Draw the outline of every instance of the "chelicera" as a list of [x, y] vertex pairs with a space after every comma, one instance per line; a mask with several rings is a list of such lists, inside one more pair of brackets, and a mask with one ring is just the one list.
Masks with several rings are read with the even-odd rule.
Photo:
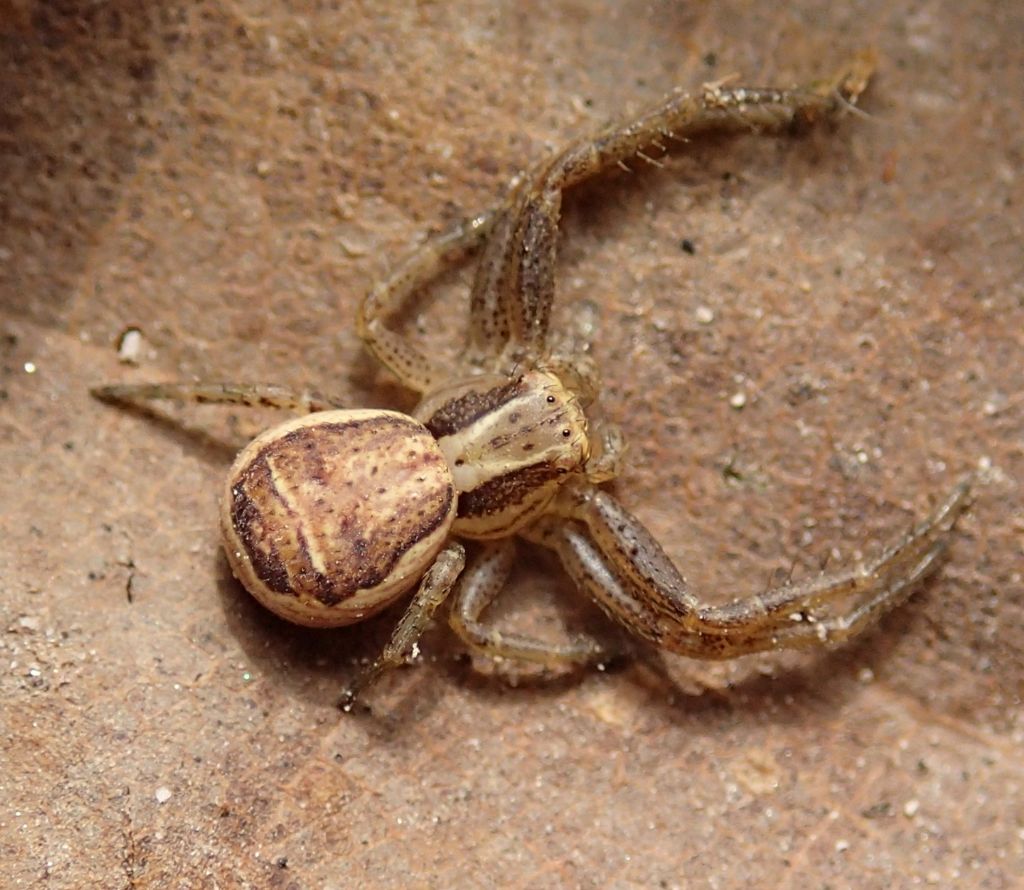
[[[676, 92], [638, 116], [574, 143], [514, 181], [503, 204], [426, 241], [368, 293], [358, 317], [358, 332], [373, 355], [421, 398], [410, 416], [383, 410], [349, 410], [330, 400], [269, 385], [189, 383], [115, 386], [95, 390], [102, 399], [125, 402], [163, 399], [273, 406], [305, 413], [261, 434], [237, 456], [220, 499], [225, 552], [235, 575], [262, 604], [290, 622], [323, 627], [352, 624], [378, 612], [415, 587], [415, 592], [382, 655], [356, 678], [345, 696], [346, 707], [385, 670], [405, 662], [436, 610], [451, 595], [449, 622], [469, 648], [488, 657], [554, 669], [598, 663], [610, 654], [596, 639], [580, 637], [558, 645], [492, 627], [484, 617], [514, 567], [516, 538], [553, 550], [573, 582], [631, 634], [668, 651], [699, 659], [726, 659], [769, 650], [825, 647], [848, 640], [907, 599], [918, 582], [937, 565], [955, 521], [969, 500], [969, 482], [963, 482], [922, 522], [867, 564], [785, 584], [723, 605], [704, 605], [645, 527], [600, 485], [620, 474], [624, 444], [619, 431], [596, 420], [597, 374], [580, 343], [550, 332], [558, 220], [563, 191], [613, 165], [624, 163], [671, 138], [681, 140], [709, 131], [777, 133], [835, 116], [855, 103], [871, 73], [871, 61], [858, 56], [831, 81], [803, 89], [781, 90], [710, 85], [692, 94]], [[391, 318], [433, 278], [481, 247], [470, 299], [467, 341], [453, 369], [447, 370], [389, 325]]]

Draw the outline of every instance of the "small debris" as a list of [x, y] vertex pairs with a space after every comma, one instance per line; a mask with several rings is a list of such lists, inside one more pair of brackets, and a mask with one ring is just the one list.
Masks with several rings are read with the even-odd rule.
[[741, 410], [747, 403], [747, 397], [745, 393], [741, 391], [738, 391], [730, 397], [729, 402], [731, 407], [737, 410]]
[[987, 417], [994, 417], [1003, 411], [1009, 405], [1009, 400], [1005, 394], [998, 392], [994, 394], [982, 404], [982, 413]]
[[713, 310], [709, 307], [702, 305], [696, 308], [695, 315], [696, 319], [700, 324], [707, 325], [711, 324], [714, 320], [715, 316]]
[[680, 244], [681, 249], [688, 255], [695, 255], [696, 251], [695, 243], [691, 239], [683, 238]]
[[161, 804], [165, 803], [171, 799], [172, 795], [172, 791], [165, 786], [161, 786], [155, 790], [155, 798], [158, 803]]
[[918, 799], [910, 799], [903, 805], [903, 813], [908, 818], [913, 818], [918, 813], [920, 806]]
[[24, 363], [23, 368], [26, 374], [33, 374], [37, 372], [37, 367], [35, 363], [30, 361]]
[[122, 332], [118, 342], [118, 359], [121, 363], [135, 365], [139, 364], [139, 357], [141, 353], [142, 341], [142, 335], [141, 330], [135, 327], [129, 327]]
[[872, 805], [861, 811], [861, 817], [871, 820], [889, 816], [892, 810], [892, 806], [890, 802], [886, 801], [882, 801]]
[[764, 795], [775, 792], [779, 789], [782, 777], [781, 769], [773, 756], [766, 752], [753, 750], [733, 764], [732, 773], [738, 785], [751, 794]]

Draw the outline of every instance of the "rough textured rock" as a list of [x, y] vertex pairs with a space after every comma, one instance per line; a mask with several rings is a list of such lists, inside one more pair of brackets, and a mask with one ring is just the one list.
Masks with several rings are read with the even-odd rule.
[[[796, 4], [625, 2], [290, 3], [82, 4], [8, 0], [0, 5], [0, 559], [1, 852], [5, 886], [384, 887], [445, 886], [685, 887], [1011, 887], [1024, 870], [1024, 585], [1022, 579], [1024, 440], [1023, 10], [1018, 3], [941, 1]], [[424, 640], [424, 664], [390, 678], [375, 694], [377, 718], [341, 718], [333, 705], [355, 662], [383, 644], [395, 613], [337, 632], [291, 628], [256, 607], [232, 580], [217, 543], [216, 497], [233, 448], [271, 418], [216, 408], [175, 411], [166, 423], [111, 409], [88, 398], [89, 383], [198, 377], [315, 384], [357, 405], [409, 408], [409, 398], [361, 352], [351, 324], [366, 286], [424, 231], [493, 203], [516, 170], [566, 139], [666, 90], [740, 73], [744, 82], [784, 85], [825, 72], [860, 45], [877, 47], [882, 67], [859, 116], [800, 140], [754, 138], [686, 146], [660, 168], [612, 174], [572, 195], [565, 214], [558, 317], [589, 303], [599, 322], [594, 349], [606, 370], [605, 408], [632, 440], [632, 465], [617, 489], [712, 601], [757, 589], [776, 571], [808, 572], [867, 552], [900, 531], [962, 472], [983, 462], [985, 482], [941, 573], [865, 641], [824, 657], [772, 657], [713, 667], [671, 659], [547, 688], [508, 688], [473, 675], [444, 630]], [[511, 595], [505, 619], [556, 634], [554, 619], [594, 621], [548, 560], [536, 560]], [[411, 326], [447, 355], [469, 275], [455, 272]], [[143, 334], [137, 367], [118, 363], [118, 339], [132, 326]]]

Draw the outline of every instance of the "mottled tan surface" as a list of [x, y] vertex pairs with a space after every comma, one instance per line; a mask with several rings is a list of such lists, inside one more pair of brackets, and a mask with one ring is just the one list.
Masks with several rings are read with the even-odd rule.
[[[4, 886], [490, 887], [1011, 887], [1024, 868], [1023, 372], [1024, 8], [1013, 2], [778, 3], [506, 2], [291, 4], [65, 4], [10, 0], [0, 5], [0, 635], [0, 850]], [[607, 370], [606, 411], [629, 430], [635, 462], [618, 490], [713, 600], [759, 588], [773, 570], [807, 572], [897, 533], [960, 473], [984, 460], [986, 482], [941, 574], [866, 641], [824, 658], [767, 658], [712, 669], [674, 659], [544, 689], [509, 689], [474, 678], [443, 631], [424, 640], [425, 665], [396, 675], [377, 692], [378, 719], [342, 719], [332, 706], [354, 660], [377, 650], [394, 616], [335, 632], [295, 630], [257, 608], [232, 581], [216, 540], [216, 500], [230, 448], [270, 418], [209, 407], [165, 425], [90, 401], [88, 383], [202, 377], [317, 384], [358, 405], [409, 407], [408, 397], [370, 364], [352, 333], [353, 308], [371, 280], [427, 227], [490, 204], [519, 166], [575, 133], [671, 87], [741, 73], [751, 82], [785, 83], [819, 73], [862, 44], [876, 45], [884, 61], [860, 118], [801, 142], [747, 140], [692, 147], [662, 168], [613, 175], [573, 196], [566, 215], [559, 309], [590, 300], [600, 324], [595, 346]], [[467, 275], [453, 275], [414, 328], [446, 350], [463, 304]], [[567, 609], [527, 595], [508, 618], [540, 626]], [[116, 340], [132, 324], [145, 335], [138, 368], [118, 364]], [[568, 592], [548, 560], [518, 588]]]

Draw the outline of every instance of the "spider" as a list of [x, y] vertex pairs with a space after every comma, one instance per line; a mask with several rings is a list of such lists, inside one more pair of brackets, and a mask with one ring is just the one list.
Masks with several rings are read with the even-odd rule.
[[[557, 231], [563, 191], [614, 165], [620, 165], [671, 138], [682, 140], [710, 131], [776, 133], [836, 116], [856, 102], [872, 73], [873, 61], [862, 53], [826, 82], [791, 91], [709, 84], [692, 94], [677, 91], [641, 114], [576, 142], [513, 181], [504, 203], [427, 240], [373, 288], [360, 306], [357, 331], [374, 356], [421, 399], [410, 416], [383, 410], [350, 410], [323, 396], [260, 384], [149, 384], [100, 387], [93, 392], [103, 400], [125, 403], [164, 399], [271, 406], [305, 413], [257, 436], [237, 457], [223, 491], [220, 512], [225, 551], [234, 574], [259, 601], [284, 618], [308, 626], [346, 626], [378, 612], [417, 587], [382, 654], [356, 677], [342, 699], [345, 710], [386, 670], [406, 662], [438, 607], [453, 594], [449, 624], [470, 649], [499, 662], [530, 663], [551, 670], [594, 665], [611, 654], [596, 638], [580, 636], [558, 644], [495, 629], [484, 614], [507, 582], [518, 538], [554, 551], [571, 580], [629, 633], [664, 650], [697, 659], [728, 659], [769, 650], [822, 648], [849, 640], [906, 600], [943, 554], [956, 519], [967, 506], [971, 480], [962, 481], [931, 515], [865, 565], [787, 583], [721, 606], [701, 603], [650, 532], [601, 485], [619, 475], [625, 461], [621, 432], [591, 417], [599, 387], [595, 365], [580, 342], [550, 333]], [[470, 298], [468, 338], [451, 372], [387, 324], [432, 278], [482, 247]]]

